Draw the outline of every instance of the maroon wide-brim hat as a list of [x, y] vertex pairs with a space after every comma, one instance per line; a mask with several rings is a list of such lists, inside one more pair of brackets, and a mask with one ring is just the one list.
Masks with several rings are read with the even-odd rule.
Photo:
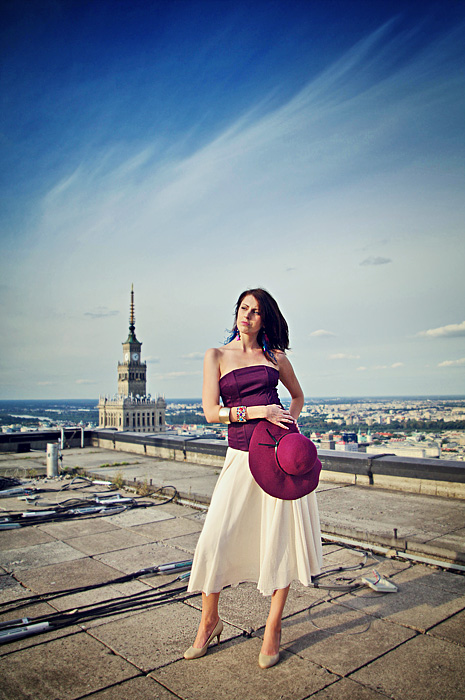
[[254, 479], [265, 492], [274, 497], [284, 500], [294, 500], [302, 497], [314, 491], [317, 487], [321, 470], [321, 463], [317, 455], [317, 448], [311, 440], [299, 433], [295, 424], [291, 424], [288, 429], [281, 428], [263, 419], [257, 425], [253, 433], [249, 447], [249, 466]]

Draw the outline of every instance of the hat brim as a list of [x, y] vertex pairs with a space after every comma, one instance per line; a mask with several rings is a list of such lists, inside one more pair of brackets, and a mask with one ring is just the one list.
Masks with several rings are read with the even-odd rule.
[[277, 440], [292, 432], [299, 433], [297, 428], [293, 423], [287, 430], [273, 424], [266, 420], [262, 420], [256, 427], [251, 438], [249, 448], [249, 468], [255, 480], [262, 489], [271, 496], [284, 500], [293, 500], [304, 497], [315, 490], [318, 484], [321, 470], [321, 461], [317, 458], [310, 471], [302, 475], [291, 475], [284, 472], [277, 464], [274, 446], [269, 447], [272, 441], [269, 432]]

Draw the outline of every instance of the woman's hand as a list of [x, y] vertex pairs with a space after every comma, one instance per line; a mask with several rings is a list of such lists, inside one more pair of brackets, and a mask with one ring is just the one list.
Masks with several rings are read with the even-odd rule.
[[266, 413], [265, 418], [270, 422], [284, 429], [288, 429], [289, 424], [292, 424], [296, 422], [295, 420], [289, 411], [276, 404], [271, 404], [266, 406]]

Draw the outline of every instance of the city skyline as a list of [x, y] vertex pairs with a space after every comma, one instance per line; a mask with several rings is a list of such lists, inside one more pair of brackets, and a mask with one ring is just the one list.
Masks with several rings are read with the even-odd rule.
[[223, 343], [238, 294], [247, 287], [264, 286], [274, 295], [289, 323], [293, 363], [306, 397], [463, 395], [465, 391], [464, 236], [465, 6], [452, 2], [256, 2], [169, 2], [64, 2], [11, 3], [2, 8], [2, 157], [0, 225], [2, 232], [2, 325], [5, 341], [0, 370], [1, 398], [82, 398], [117, 393], [117, 366], [128, 329], [130, 287], [134, 282], [137, 334], [147, 366], [148, 392], [193, 399], [201, 394], [202, 358], [206, 348]]

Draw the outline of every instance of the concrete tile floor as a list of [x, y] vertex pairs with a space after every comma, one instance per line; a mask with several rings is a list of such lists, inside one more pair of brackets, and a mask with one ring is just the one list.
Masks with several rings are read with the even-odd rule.
[[[92, 620], [75, 622], [69, 626], [0, 646], [0, 698], [7, 700], [96, 698], [102, 700], [158, 699], [229, 700], [248, 698], [272, 700], [378, 700], [388, 697], [398, 700], [437, 698], [455, 700], [462, 697], [465, 675], [465, 577], [426, 566], [388, 558], [368, 558], [362, 570], [332, 573], [328, 579], [333, 585], [356, 580], [373, 567], [399, 584], [399, 593], [380, 595], [366, 588], [350, 593], [293, 584], [285, 611], [280, 664], [266, 672], [258, 668], [257, 659], [269, 604], [250, 583], [222, 592], [220, 607], [226, 625], [220, 647], [213, 646], [205, 657], [187, 663], [181, 655], [192, 642], [200, 616], [200, 596], [161, 602], [155, 587], [174, 579], [174, 575], [153, 576], [115, 585], [113, 579], [151, 565], [190, 558], [205, 515], [194, 510], [171, 503], [151, 509], [140, 509], [109, 518], [31, 526], [22, 530], [0, 532], [0, 604], [36, 593], [48, 593], [106, 582], [106, 586], [72, 594], [7, 613], [0, 608], [0, 620], [25, 616], [36, 617], [94, 604], [111, 606], [117, 600], [127, 601], [132, 607]], [[359, 554], [333, 543], [324, 548], [326, 569], [353, 565], [362, 559]], [[66, 498], [85, 495], [86, 490], [67, 491]], [[50, 487], [49, 501], [65, 497]], [[62, 559], [65, 552], [74, 557]]]
[[351, 678], [391, 697], [397, 700], [407, 698], [411, 700], [422, 700], [426, 698], [446, 700], [462, 700], [465, 680], [465, 648], [425, 635], [419, 635], [354, 673]]

